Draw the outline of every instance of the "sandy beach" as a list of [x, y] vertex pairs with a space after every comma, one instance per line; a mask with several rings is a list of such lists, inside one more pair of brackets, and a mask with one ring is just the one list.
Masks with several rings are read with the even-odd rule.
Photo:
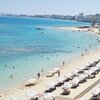
[[[47, 89], [46, 84], [48, 83], [56, 80], [58, 76], [56, 73], [53, 77], [48, 77], [44, 76], [40, 78], [38, 83], [34, 86], [28, 87], [25, 86], [25, 84], [21, 84], [20, 86], [17, 86], [7, 91], [0, 93], [0, 100], [9, 100], [10, 97], [15, 96], [16, 96], [22, 100], [27, 100], [29, 99], [27, 95], [26, 95], [28, 90], [30, 90], [30, 89], [35, 91], [41, 94], [43, 94], [43, 92]], [[74, 60], [68, 63], [63, 66], [62, 65], [61, 72], [61, 76], [62, 76], [68, 73], [69, 71], [70, 73], [73, 69], [77, 69], [79, 67], [88, 63], [88, 61], [95, 59], [100, 55], [100, 50], [96, 50], [98, 51], [93, 51], [77, 58], [78, 59], [72, 59]], [[89, 80], [85, 83], [81, 84], [78, 88], [74, 89], [71, 89], [71, 91], [70, 95], [66, 96], [66, 97], [74, 99], [75, 98], [81, 93], [94, 83], [100, 78], [100, 74], [99, 73], [96, 77], [96, 78]], [[59, 96], [62, 91], [62, 87], [58, 87], [54, 92], [52, 92], [54, 96]], [[84, 100], [88, 100], [88, 97], [89, 99], [91, 95], [88, 95], [87, 92], [82, 96], [86, 99]], [[42, 100], [42, 99], [43, 98], [39, 99]]]
[[56, 29], [67, 30], [75, 31], [82, 32], [80, 31], [84, 32], [93, 33], [100, 34], [100, 28], [96, 27], [86, 27], [82, 26], [84, 27], [55, 27]]

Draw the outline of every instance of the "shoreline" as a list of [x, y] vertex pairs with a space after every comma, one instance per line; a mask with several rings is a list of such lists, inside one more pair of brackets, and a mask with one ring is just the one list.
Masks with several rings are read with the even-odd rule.
[[[92, 50], [84, 53], [83, 51], [83, 56], [79, 55], [77, 57], [73, 57], [73, 59], [69, 60], [69, 62], [63, 66], [60, 67], [62, 67], [61, 71], [61, 75], [64, 75], [64, 73], [72, 70], [71, 68], [75, 69], [79, 67], [83, 64], [84, 66], [87, 62], [88, 63], [88, 61], [93, 59], [99, 55], [100, 55], [100, 49], [96, 49], [98, 50]], [[18, 96], [23, 100], [22, 98], [24, 98], [24, 100], [26, 100], [29, 98], [25, 96], [27, 95], [25, 94], [28, 89], [29, 91], [29, 88], [25, 86], [25, 82], [24, 82], [22, 83], [21, 83], [13, 87], [8, 89], [9, 90], [1, 91], [0, 94], [0, 100], [8, 100], [12, 95], [17, 96]], [[57, 77], [57, 75], [53, 76], [55, 77], [49, 77], [51, 78], [46, 77], [46, 74], [49, 72], [44, 72], [39, 81], [37, 85], [36, 83], [36, 85], [31, 87], [30, 89], [37, 91], [38, 89], [38, 92], [43, 93], [43, 92], [46, 88], [46, 83], [52, 81], [50, 80], [54, 81]], [[83, 29], [75, 27], [55, 27], [56, 29], [67, 30], [76, 31], [81, 32], [79, 31], [91, 33], [93, 34], [96, 33], [95, 35], [100, 36], [99, 34], [96, 34], [99, 32], [97, 28], [96, 30], [94, 27], [94, 31], [90, 30], [88, 32], [88, 29], [86, 28]], [[56, 94], [59, 94], [59, 90], [58, 90]], [[50, 70], [52, 71], [53, 69], [51, 68]], [[41, 90], [40, 88], [41, 86]], [[87, 58], [87, 61], [86, 60]], [[74, 66], [75, 65], [77, 66]]]
[[53, 28], [63, 30], [69, 30], [75, 32], [73, 31], [80, 32], [87, 32], [91, 34], [92, 34], [92, 33], [96, 35], [100, 35], [100, 28], [94, 27], [89, 27], [85, 26], [81, 27], [63, 27], [59, 26], [61, 27], [58, 26]]
[[[5, 93], [5, 92], [18, 87], [20, 86], [24, 86], [22, 85], [25, 84], [27, 80], [26, 81], [19, 83], [13, 86], [6, 89], [0, 91], [0, 94]], [[71, 59], [67, 59], [66, 58], [65, 63], [70, 63], [80, 57], [81, 57], [81, 53], [77, 55], [74, 55], [76, 56], [69, 58]], [[49, 67], [49, 71], [45, 70], [45, 71], [41, 73], [41, 78], [47, 76], [45, 75], [49, 73], [48, 72], [53, 70], [53, 69], [57, 68], [57, 66], [56, 67], [50, 68]], [[33, 75], [35, 76], [29, 78], [29, 79], [33, 78], [37, 78], [37, 74]], [[59, 67], [65, 67], [63, 65], [59, 65], [58, 66]], [[83, 54], [85, 55], [90, 52], [85, 52]], [[63, 64], [63, 62], [61, 63]]]
[[[100, 56], [100, 49], [94, 51], [92, 51], [83, 55], [84, 56], [77, 56], [79, 57], [72, 59], [70, 62], [69, 60], [69, 64], [68, 62], [66, 66], [66, 63], [63, 67], [62, 65], [61, 73], [62, 73], [66, 72], [63, 70], [67, 69], [71, 71], [71, 67], [70, 69], [71, 65], [73, 65], [75, 62], [76, 64], [75, 68], [79, 67], [81, 63], [82, 62], [78, 62], [76, 61], [80, 61], [84, 59], [84, 58], [88, 58], [89, 59], [91, 56], [92, 55], [94, 54], [96, 56], [99, 54]], [[19, 92], [17, 91], [21, 91], [25, 93], [26, 89], [27, 91], [28, 89], [29, 88], [25, 87], [25, 83], [22, 83], [16, 86], [11, 88], [11, 89], [1, 92], [0, 93], [0, 97], [1, 95], [0, 100], [7, 100], [7, 97], [8, 99], [11, 95], [12, 94], [18, 94], [19, 96]], [[31, 89], [35, 90], [39, 89], [40, 86], [43, 85], [43, 80], [47, 82], [48, 82], [48, 77], [46, 77], [44, 76], [48, 73], [45, 73], [41, 78], [39, 81], [42, 81], [40, 82], [36, 85], [31, 87]], [[49, 79], [49, 82], [51, 80], [55, 80], [56, 77], [54, 75], [54, 77]], [[45, 88], [47, 87], [43, 87], [42, 89]], [[40, 88], [41, 93], [42, 91]], [[95, 57], [91, 57], [94, 58], [95, 58]], [[76, 65], [79, 64], [78, 66]], [[25, 96], [24, 98], [26, 98]], [[89, 58], [88, 57], [89, 55]], [[85, 61], [86, 63], [86, 60]]]

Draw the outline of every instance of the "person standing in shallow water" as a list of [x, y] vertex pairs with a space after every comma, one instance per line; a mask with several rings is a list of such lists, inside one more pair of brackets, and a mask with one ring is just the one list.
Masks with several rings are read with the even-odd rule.
[[63, 65], [65, 65], [65, 61], [63, 61]]
[[40, 73], [37, 74], [39, 80], [40, 77]]
[[60, 75], [60, 70], [58, 70], [58, 78]]

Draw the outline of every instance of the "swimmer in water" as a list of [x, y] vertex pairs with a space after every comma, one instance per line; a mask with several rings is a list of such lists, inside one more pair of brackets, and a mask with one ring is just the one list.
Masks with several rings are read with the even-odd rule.
[[15, 66], [13, 66], [13, 69], [15, 69]]
[[11, 73], [10, 78], [13, 78], [13, 75]]

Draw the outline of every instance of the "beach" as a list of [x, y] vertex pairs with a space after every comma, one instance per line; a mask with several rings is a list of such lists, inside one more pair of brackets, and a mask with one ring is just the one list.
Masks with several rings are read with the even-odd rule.
[[53, 0], [39, 0], [41, 1], [35, 0], [14, 0], [10, 1], [4, 0], [0, 3], [0, 100], [100, 100], [100, 1], [82, 0], [73, 0], [75, 1], [69, 0], [57, 0], [59, 1]]
[[[56, 80], [57, 76], [58, 77], [56, 73], [53, 77], [46, 77], [45, 75], [39, 79], [39, 81], [35, 86], [27, 87], [26, 88], [25, 84], [21, 84], [20, 86], [17, 86], [9, 90], [2, 93], [0, 93], [0, 100], [8, 100], [10, 97], [15, 96], [19, 97], [22, 100], [28, 100], [28, 98], [26, 94], [28, 90], [32, 89], [32, 90], [36, 91], [41, 94], [43, 94], [43, 91], [46, 90], [46, 85], [48, 82], [52, 82], [52, 81]], [[87, 64], [88, 62], [89, 61], [93, 59], [96, 59], [100, 54], [100, 50], [95, 50], [97, 51], [93, 51], [89, 53], [79, 57], [76, 59], [72, 59], [74, 60], [68, 63], [63, 66], [62, 65], [61, 72], [61, 76], [62, 76], [68, 72], [71, 72], [72, 70], [82, 66], [83, 65]], [[74, 89], [72, 89], [70, 95], [69, 95], [65, 97], [71, 98], [73, 99], [83, 91], [88, 88], [88, 87], [94, 83], [100, 78], [100, 74], [98, 74], [96, 78], [89, 80], [85, 83], [81, 84], [78, 88]], [[62, 92], [62, 88], [60, 87], [61, 88], [57, 88], [57, 90], [52, 93], [56, 96], [57, 96]], [[91, 97], [85, 97], [85, 100], [89, 100], [87, 99]], [[86, 93], [82, 96], [84, 97], [84, 96]], [[40, 100], [42, 100], [41, 98]]]
[[94, 33], [99, 35], [100, 33], [100, 28], [98, 27], [93, 27], [84, 26], [80, 27], [55, 27], [56, 29], [67, 30], [75, 31], [82, 32]]
[[[44, 21], [45, 20], [39, 19], [35, 19], [31, 21], [35, 22], [34, 28], [32, 25], [19, 25], [21, 23], [19, 20], [19, 24], [18, 23], [13, 25], [12, 23], [7, 25], [1, 24], [4, 30], [0, 29], [1, 37], [1, 42], [0, 40], [1, 46], [1, 61], [1, 71], [0, 76], [2, 76], [1, 80], [0, 78], [1, 84], [0, 83], [1, 90], [6, 89], [4, 91], [0, 91], [0, 100], [9, 100], [12, 96], [17, 97], [21, 99], [22, 100], [27, 100], [31, 98], [27, 95], [27, 92], [31, 90], [35, 91], [39, 94], [40, 100], [43, 100], [44, 91], [47, 89], [47, 84], [51, 82], [55, 82], [59, 77], [57, 72], [53, 72], [58, 69], [60, 69], [60, 76], [62, 77], [66, 75], [76, 69], [80, 68], [90, 62], [90, 61], [98, 58], [100, 54], [99, 40], [100, 36], [98, 34], [94, 34], [94, 33], [98, 33], [99, 30], [95, 28], [82, 28], [79, 26], [86, 24], [87, 26], [87, 23], [70, 22], [70, 21], [62, 23], [62, 27], [56, 26], [60, 23], [64, 21], [61, 21], [58, 23], [55, 22], [55, 26], [49, 25], [52, 21], [46, 20], [45, 24]], [[88, 93], [90, 89], [89, 87], [92, 87], [92, 84], [97, 83], [100, 76], [99, 73], [96, 77], [90, 80], [87, 80], [87, 82], [80, 85], [78, 88], [74, 89], [70, 89], [71, 93], [67, 96], [62, 96], [66, 99], [67, 98], [76, 99], [82, 97], [86, 98], [90, 98], [92, 93]], [[53, 92], [52, 93], [54, 97], [58, 97], [58, 100], [63, 97], [59, 97], [63, 90], [62, 89], [62, 85], [61, 87], [57, 87], [55, 91]], [[34, 86], [26, 86], [27, 82], [32, 79], [36, 81]], [[35, 23], [38, 22], [42, 22], [44, 25], [40, 27], [37, 29], [39, 23]], [[37, 79], [37, 75], [38, 71], [40, 74], [40, 78]], [[66, 23], [68, 27], [64, 27], [65, 23]], [[2, 33], [4, 32], [6, 36], [4, 37]], [[27, 18], [26, 20], [27, 24], [29, 22]], [[14, 20], [18, 20], [20, 19], [15, 18]], [[53, 73], [54, 73], [56, 74], [49, 75]], [[9, 19], [7, 20], [13, 20], [11, 19], [13, 18]], [[3, 41], [5, 38], [5, 42]], [[87, 95], [87, 97], [83, 96]], [[43, 26], [46, 25], [47, 27]], [[41, 28], [42, 27], [42, 30], [40, 30]], [[8, 34], [9, 31], [9, 36]], [[38, 76], [39, 78], [39, 73]], [[87, 100], [89, 99], [84, 99]]]

